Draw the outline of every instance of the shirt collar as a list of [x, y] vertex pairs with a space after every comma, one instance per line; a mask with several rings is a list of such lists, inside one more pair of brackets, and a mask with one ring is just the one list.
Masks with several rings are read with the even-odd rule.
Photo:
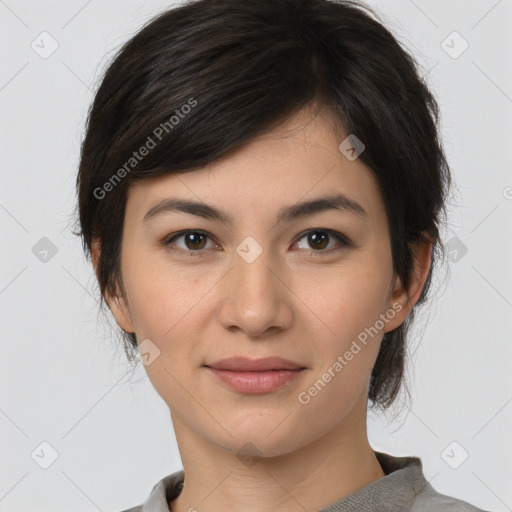
[[387, 512], [401, 512], [410, 511], [419, 493], [430, 490], [430, 485], [424, 476], [420, 457], [397, 457], [381, 452], [375, 451], [376, 456], [386, 475], [357, 490], [322, 509], [318, 512], [351, 512], [355, 511], [368, 512], [372, 511]]
[[[386, 475], [323, 508], [318, 512], [351, 512], [355, 510], [361, 511], [398, 512], [409, 511], [418, 494], [430, 486], [423, 474], [421, 459], [417, 457], [396, 457], [383, 452], [375, 451], [376, 456]], [[148, 498], [142, 506], [141, 512], [170, 512], [168, 503], [174, 500], [182, 491], [184, 479], [184, 469], [164, 477], [154, 486]]]

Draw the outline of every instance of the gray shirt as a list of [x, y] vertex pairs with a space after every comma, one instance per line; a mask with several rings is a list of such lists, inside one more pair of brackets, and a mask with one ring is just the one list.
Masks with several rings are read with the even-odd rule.
[[[439, 511], [456, 512], [487, 512], [461, 500], [438, 493], [425, 479], [420, 458], [412, 456], [408, 457], [397, 457], [381, 452], [375, 451], [376, 456], [386, 476], [379, 479], [332, 503], [318, 512], [435, 512]], [[148, 499], [141, 505], [122, 512], [171, 512], [168, 503], [173, 500], [181, 493], [184, 479], [184, 471], [180, 470], [161, 479], [153, 488]]]

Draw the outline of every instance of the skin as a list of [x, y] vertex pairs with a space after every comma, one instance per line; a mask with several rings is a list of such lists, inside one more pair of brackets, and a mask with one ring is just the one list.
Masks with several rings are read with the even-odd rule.
[[[135, 332], [139, 343], [148, 337], [161, 353], [146, 369], [150, 381], [169, 408], [186, 477], [182, 493], [169, 504], [173, 512], [233, 510], [258, 511], [317, 511], [385, 475], [368, 441], [366, 426], [369, 379], [384, 333], [401, 325], [420, 296], [431, 262], [432, 243], [414, 245], [417, 266], [408, 291], [393, 272], [387, 214], [372, 171], [359, 159], [350, 161], [337, 150], [341, 140], [328, 113], [303, 111], [275, 129], [207, 167], [185, 173], [140, 180], [128, 193], [121, 256], [122, 282], [125, 294], [109, 295], [107, 300], [119, 326], [127, 332]], [[247, 395], [228, 388], [204, 367], [206, 363], [237, 355], [252, 357], [282, 356], [306, 367], [296, 380], [270, 393]], [[307, 405], [297, 401], [298, 393], [308, 390], [366, 328], [374, 325], [378, 318], [396, 305], [402, 308]], [[338, 209], [315, 213], [306, 217], [276, 224], [277, 210], [298, 202], [328, 195], [339, 191], [361, 204], [368, 214], [366, 219]], [[180, 212], [165, 212], [145, 224], [142, 220], [149, 208], [168, 196], [205, 202], [233, 215], [233, 225]], [[332, 230], [348, 237], [353, 246], [346, 247], [331, 234], [320, 249], [308, 241], [307, 230]], [[264, 250], [251, 264], [237, 254], [236, 247], [250, 235]], [[166, 247], [161, 241], [184, 229], [207, 231], [209, 236], [202, 242], [192, 242], [182, 235]], [[245, 463], [236, 453], [250, 441], [254, 458]], [[92, 260], [97, 263], [100, 245], [95, 243]]]

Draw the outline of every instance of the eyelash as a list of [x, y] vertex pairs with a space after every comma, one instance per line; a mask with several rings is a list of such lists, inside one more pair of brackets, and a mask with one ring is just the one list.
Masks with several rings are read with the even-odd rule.
[[[345, 236], [333, 230], [317, 228], [313, 228], [299, 235], [295, 243], [303, 239], [312, 232], [326, 233], [335, 238], [342, 244], [342, 248], [347, 248], [352, 246], [352, 242]], [[162, 241], [162, 245], [166, 247], [170, 246], [172, 242], [179, 238], [191, 233], [204, 235], [211, 239], [214, 239], [208, 233], [202, 230], [184, 230], [167, 237]], [[334, 249], [315, 250], [311, 250], [303, 249], [309, 255], [328, 255], [332, 253]], [[197, 250], [193, 251], [179, 248], [174, 250], [184, 253], [189, 256], [201, 256], [205, 249]]]

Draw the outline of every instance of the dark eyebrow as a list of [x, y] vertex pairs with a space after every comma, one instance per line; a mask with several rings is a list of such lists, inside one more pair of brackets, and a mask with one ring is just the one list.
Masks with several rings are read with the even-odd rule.
[[[349, 198], [343, 194], [339, 194], [330, 196], [323, 197], [285, 207], [279, 210], [277, 217], [277, 223], [284, 221], [289, 221], [323, 211], [336, 210], [347, 212], [363, 218], [367, 218], [367, 213], [363, 207], [357, 202]], [[175, 211], [182, 212], [198, 216], [207, 219], [220, 221], [226, 224], [233, 224], [233, 217], [225, 212], [204, 203], [181, 199], [166, 198], [151, 208], [145, 215], [143, 219], [144, 223], [162, 213]]]

